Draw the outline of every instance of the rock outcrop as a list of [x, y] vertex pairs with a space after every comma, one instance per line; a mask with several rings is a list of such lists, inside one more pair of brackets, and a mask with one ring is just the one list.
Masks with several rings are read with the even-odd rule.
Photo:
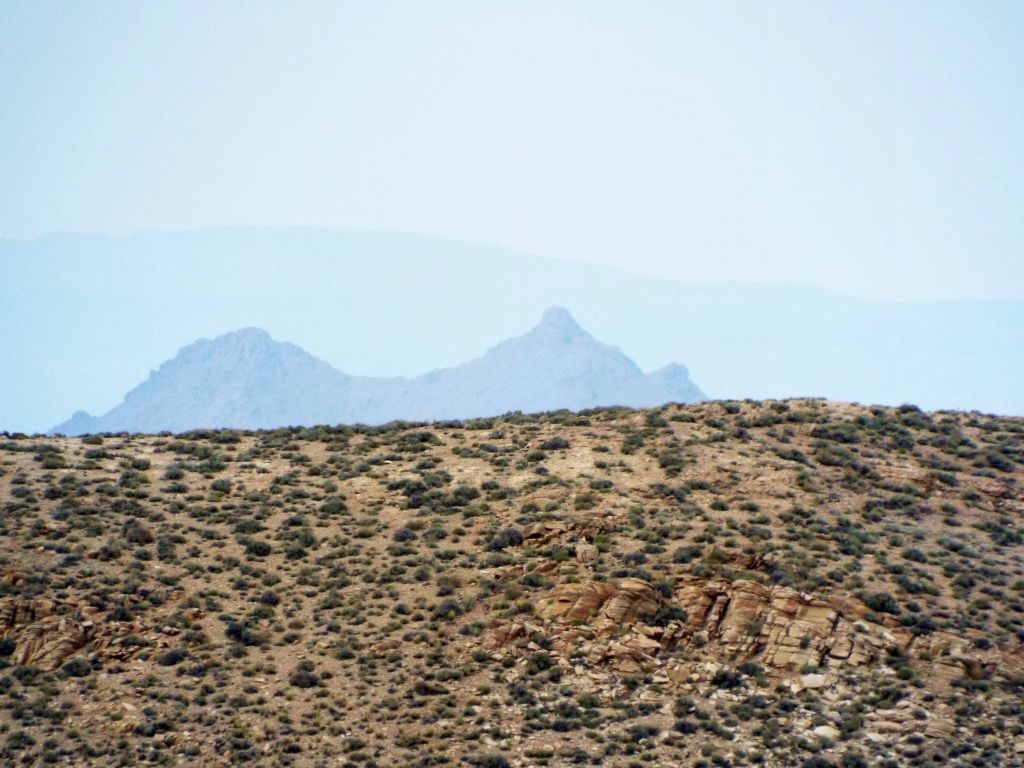
[[[64, 603], [40, 597], [29, 599], [9, 599], [0, 603], [0, 637], [11, 637], [15, 642], [15, 648], [10, 657], [11, 663], [21, 666], [29, 665], [48, 670], [60, 669], [75, 653], [85, 650], [104, 659], [126, 660], [148, 646], [163, 647], [168, 645], [167, 637], [178, 632], [170, 627], [155, 629], [139, 621], [104, 621], [94, 608]], [[145, 638], [143, 643], [138, 642], [140, 637]]]
[[566, 622], [586, 621], [601, 636], [614, 634], [620, 627], [638, 622], [654, 614], [667, 601], [648, 582], [638, 579], [627, 578], [615, 583], [595, 582], [562, 585], [552, 590], [550, 594], [538, 602], [537, 613], [541, 618]]
[[[909, 651], [932, 658], [931, 673], [940, 684], [960, 679], [994, 678], [1016, 683], [1024, 679], [1024, 653], [1019, 646], [978, 648], [972, 639], [947, 632], [919, 635], [891, 620], [889, 626], [866, 620], [868, 607], [850, 598], [812, 596], [784, 586], [766, 586], [752, 581], [686, 576], [679, 578], [670, 599], [642, 579], [627, 578], [614, 582], [589, 581], [558, 585], [536, 602], [536, 619], [530, 622], [499, 622], [492, 627], [488, 647], [504, 651], [541, 634], [552, 640], [555, 652], [563, 657], [585, 658], [588, 663], [624, 673], [635, 672], [646, 666], [662, 666], [668, 678], [681, 681], [696, 670], [684, 660], [686, 650], [716, 648], [715, 656], [740, 662], [755, 661], [795, 690], [829, 687], [847, 670], [882, 667]], [[821, 672], [800, 673], [809, 666]]]
[[721, 644], [727, 652], [741, 659], [757, 658], [758, 662], [775, 669], [798, 668], [806, 665], [837, 666], [846, 663], [861, 665], [876, 661], [887, 649], [896, 647], [897, 639], [878, 626], [843, 618], [841, 605], [782, 586], [769, 587], [746, 580], [704, 579], [689, 577], [676, 584], [675, 600], [687, 614], [687, 627], [693, 632], [703, 632], [708, 640]]

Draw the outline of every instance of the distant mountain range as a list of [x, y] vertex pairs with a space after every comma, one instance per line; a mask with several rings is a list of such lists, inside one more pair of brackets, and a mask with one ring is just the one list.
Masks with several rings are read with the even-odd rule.
[[[59, 234], [32, 240], [0, 240], [0, 431], [43, 432], [78, 408], [104, 414], [172, 352], [201, 337], [212, 338], [229, 328], [270, 328], [277, 338], [299, 341], [308, 352], [343, 370], [378, 377], [414, 377], [480, 357], [494, 341], [518, 335], [550, 305], [568, 306], [579, 323], [600, 340], [625, 350], [645, 372], [682, 359], [702, 388], [716, 398], [757, 399], [811, 396], [870, 404], [914, 404], [929, 410], [947, 408], [1024, 415], [1024, 301], [967, 300], [905, 301], [864, 300], [799, 283], [679, 282], [640, 275], [602, 265], [519, 253], [496, 246], [421, 235], [328, 229], [239, 227], [110, 236]], [[698, 265], [709, 256], [696, 251], [677, 255]]]
[[686, 367], [673, 363], [647, 375], [619, 349], [601, 343], [580, 327], [566, 309], [552, 306], [530, 332], [495, 345], [481, 357], [459, 366], [437, 370], [414, 378], [353, 376], [338, 370], [292, 343], [275, 341], [265, 329], [245, 328], [211, 339], [201, 339], [185, 347], [126, 395], [124, 401], [100, 417], [80, 411], [52, 432], [70, 435], [106, 432], [177, 432], [198, 428], [223, 427], [257, 429], [283, 426], [346, 423], [376, 424], [398, 419], [433, 420], [499, 415], [511, 411], [533, 412], [566, 408], [575, 410], [602, 405], [646, 406], [705, 399], [704, 393], [690, 380]]

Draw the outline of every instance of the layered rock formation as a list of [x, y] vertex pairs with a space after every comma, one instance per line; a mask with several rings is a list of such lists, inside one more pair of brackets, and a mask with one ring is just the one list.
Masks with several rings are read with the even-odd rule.
[[167, 637], [178, 634], [175, 628], [153, 628], [139, 621], [117, 621], [105, 620], [99, 611], [91, 607], [72, 604], [46, 598], [8, 599], [0, 603], [0, 636], [14, 640], [15, 647], [9, 658], [16, 665], [30, 665], [46, 670], [57, 670], [76, 655], [96, 655], [104, 659], [126, 660], [145, 649], [167, 647]]
[[[891, 619], [887, 624], [864, 620], [871, 613], [863, 603], [846, 597], [817, 597], [783, 586], [768, 587], [751, 581], [685, 576], [677, 581], [671, 599], [641, 579], [627, 578], [612, 582], [589, 581], [558, 585], [537, 601], [535, 621], [498, 623], [491, 629], [490, 648], [497, 650], [513, 650], [516, 641], [540, 632], [554, 640], [555, 651], [564, 659], [580, 652], [592, 664], [627, 674], [658, 666], [672, 679], [683, 679], [700, 670], [679, 658], [687, 649], [714, 647], [716, 656], [741, 662], [753, 660], [794, 688], [821, 688], [835, 683], [846, 670], [883, 665], [910, 651], [933, 658], [932, 674], [946, 684], [956, 678], [995, 678], [1014, 683], [1024, 680], [1024, 650], [1018, 645], [978, 648], [971, 638], [944, 631], [919, 636]], [[811, 666], [821, 672], [800, 672]]]
[[646, 581], [627, 578], [613, 584], [602, 582], [588, 582], [581, 584], [566, 584], [555, 588], [538, 603], [537, 613], [541, 618], [566, 622], [587, 621], [600, 637], [614, 634], [621, 626], [633, 624], [654, 614], [666, 601]]

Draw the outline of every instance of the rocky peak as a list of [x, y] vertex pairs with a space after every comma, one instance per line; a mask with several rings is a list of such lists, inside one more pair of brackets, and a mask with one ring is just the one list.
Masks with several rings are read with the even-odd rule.
[[200, 339], [182, 349], [181, 354], [201, 350], [205, 353], [213, 352], [219, 354], [244, 353], [251, 354], [270, 350], [282, 344], [273, 339], [267, 331], [256, 327], [246, 327], [220, 335], [211, 339]]
[[530, 334], [549, 339], [557, 339], [566, 343], [569, 343], [593, 339], [575, 320], [567, 309], [559, 306], [551, 306], [543, 314], [540, 322]]
[[527, 333], [501, 342], [480, 358], [458, 366], [403, 380], [348, 376], [294, 344], [275, 340], [265, 329], [248, 327], [188, 344], [125, 396], [124, 402], [106, 414], [95, 418], [80, 413], [53, 430], [65, 434], [110, 431], [179, 431], [203, 427], [270, 428], [283, 425], [349, 422], [381, 423], [395, 418], [424, 419], [470, 418], [514, 411], [535, 412], [562, 408], [579, 409], [611, 404], [648, 405], [703, 399], [703, 393], [692, 384], [681, 366], [648, 376], [619, 349], [603, 344], [580, 327], [566, 309], [555, 305], [544, 312], [539, 324]]
[[226, 333], [218, 337], [214, 341], [230, 341], [246, 343], [265, 343], [273, 341], [268, 331], [257, 327], [245, 327], [234, 331]]

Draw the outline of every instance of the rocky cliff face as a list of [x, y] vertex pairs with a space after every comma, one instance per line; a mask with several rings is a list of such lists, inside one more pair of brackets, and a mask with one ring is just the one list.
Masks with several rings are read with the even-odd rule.
[[[999, 680], [1012, 686], [1024, 682], [1024, 645], [1020, 640], [998, 646], [988, 643], [985, 633], [919, 632], [890, 615], [876, 614], [864, 602], [847, 594], [816, 594], [741, 578], [713, 578], [685, 572], [656, 588], [648, 581], [629, 577], [614, 581], [582, 580], [557, 586], [538, 598], [533, 620], [497, 622], [485, 643], [489, 648], [505, 652], [523, 651], [516, 642], [537, 632], [556, 639], [552, 651], [562, 662], [584, 657], [595, 669], [626, 673], [656, 670], [674, 680], [692, 676], [692, 666], [665, 663], [661, 652], [703, 649], [714, 657], [761, 664], [768, 673], [794, 690], [808, 687], [823, 688], [835, 685], [846, 671], [883, 665], [912, 653], [925, 654], [934, 661], [927, 675], [938, 688], [964, 676]], [[569, 523], [537, 524], [524, 533], [524, 545], [574, 549], [578, 566], [587, 572], [597, 555], [594, 539], [619, 524], [614, 517], [596, 516]], [[709, 545], [695, 560], [722, 563], [746, 573], [766, 572], [778, 563], [770, 555], [725, 551]], [[500, 582], [520, 578], [526, 573], [515, 565], [493, 574]], [[554, 563], [539, 566], [538, 573], [554, 573]]]
[[538, 326], [525, 335], [502, 342], [478, 360], [411, 379], [358, 377], [340, 372], [295, 345], [275, 341], [264, 330], [249, 328], [193, 343], [183, 349], [125, 397], [125, 401], [103, 416], [93, 417], [81, 411], [52, 431], [71, 435], [106, 432], [179, 432], [191, 429], [226, 427], [248, 429], [339, 423], [382, 423], [396, 419], [427, 420], [489, 416], [517, 410], [527, 412], [561, 409], [580, 409], [603, 405], [649, 406], [668, 402], [690, 402], [703, 399], [703, 393], [690, 381], [685, 367], [675, 364], [647, 376], [622, 352], [598, 342], [576, 324], [566, 309], [549, 308]]
[[[137, 620], [110, 620], [94, 607], [71, 602], [44, 598], [34, 598], [29, 600], [8, 599], [0, 602], [0, 636], [14, 640], [15, 647], [9, 658], [14, 665], [36, 667], [50, 671], [62, 668], [69, 660], [87, 649], [89, 657], [108, 661], [125, 661], [142, 652], [169, 647], [172, 638], [180, 633], [172, 627], [153, 626]], [[201, 611], [191, 611], [193, 619], [202, 616]]]
[[[699, 647], [739, 663], [755, 661], [794, 690], [807, 687], [822, 688], [836, 684], [844, 670], [880, 665], [912, 651], [935, 658], [930, 673], [940, 683], [967, 675], [1017, 684], [1024, 681], [1024, 648], [1017, 643], [980, 650], [975, 641], [980, 637], [942, 631], [922, 637], [893, 620], [881, 624], [864, 620], [872, 612], [865, 604], [845, 596], [822, 597], [779, 586], [770, 587], [746, 580], [710, 579], [690, 576], [681, 578], [668, 598], [645, 581], [627, 578], [616, 582], [587, 582], [558, 586], [538, 601], [535, 621], [497, 623], [488, 641], [494, 649], [512, 649], [514, 640], [540, 630], [556, 637], [556, 653], [567, 659], [579, 652], [597, 667], [624, 673], [638, 673], [647, 665], [675, 679], [690, 676], [692, 668], [662, 663], [660, 651]], [[817, 668], [815, 673], [800, 674], [809, 665]]]

